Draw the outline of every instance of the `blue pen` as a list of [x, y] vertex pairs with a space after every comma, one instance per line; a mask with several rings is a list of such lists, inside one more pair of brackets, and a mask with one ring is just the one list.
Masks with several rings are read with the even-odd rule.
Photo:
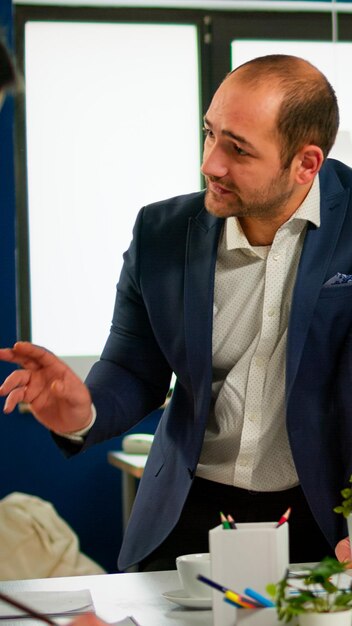
[[244, 592], [247, 596], [255, 600], [261, 604], [262, 604], [262, 606], [270, 608], [275, 607], [275, 603], [263, 596], [261, 594], [250, 588], [245, 588]]
[[206, 577], [201, 574], [199, 574], [198, 576], [197, 574], [197, 579], [214, 588], [224, 593], [229, 590], [228, 589], [228, 588]]
[[[198, 573], [197, 579], [220, 591], [224, 593], [229, 592], [237, 595], [243, 602], [247, 602], [253, 604], [253, 608], [263, 608], [263, 602], [256, 602], [252, 599], [244, 597], [242, 594], [238, 594], [227, 587], [224, 586]], [[243, 606], [239, 604], [240, 607], [243, 608]]]

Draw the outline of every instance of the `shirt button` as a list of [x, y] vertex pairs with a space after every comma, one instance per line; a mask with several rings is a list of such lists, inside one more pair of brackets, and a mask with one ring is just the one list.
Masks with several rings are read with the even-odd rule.
[[279, 254], [275, 254], [273, 257], [273, 258], [275, 261], [279, 260], [280, 256]]
[[255, 422], [257, 418], [256, 414], [251, 414], [249, 415], [249, 419], [251, 422]]
[[273, 317], [275, 314], [275, 309], [273, 308], [269, 308], [271, 309], [268, 309], [267, 313], [268, 317]]

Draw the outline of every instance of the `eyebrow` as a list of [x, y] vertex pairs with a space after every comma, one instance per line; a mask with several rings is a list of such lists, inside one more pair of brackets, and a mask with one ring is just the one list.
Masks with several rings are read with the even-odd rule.
[[[248, 147], [253, 151], [257, 151], [257, 150], [254, 145], [243, 137], [232, 132], [228, 130], [223, 130], [222, 129], [221, 134], [234, 140]], [[203, 120], [205, 124], [211, 128], [212, 128], [212, 125], [210, 121], [204, 116]]]

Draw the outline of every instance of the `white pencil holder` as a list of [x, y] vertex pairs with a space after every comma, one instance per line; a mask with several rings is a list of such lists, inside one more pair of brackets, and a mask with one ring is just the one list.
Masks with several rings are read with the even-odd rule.
[[[289, 533], [288, 522], [277, 528], [275, 522], [264, 522], [262, 523], [238, 523], [236, 529], [224, 529], [221, 525], [209, 531], [209, 542], [211, 558], [211, 577], [214, 582], [241, 594], [247, 586], [253, 589], [267, 597], [266, 585], [270, 583], [276, 583], [283, 577], [289, 564]], [[235, 624], [269, 626], [281, 625], [276, 616], [276, 609], [262, 609], [258, 610], [236, 609], [224, 601], [222, 592], [213, 589], [213, 626], [234, 626]]]

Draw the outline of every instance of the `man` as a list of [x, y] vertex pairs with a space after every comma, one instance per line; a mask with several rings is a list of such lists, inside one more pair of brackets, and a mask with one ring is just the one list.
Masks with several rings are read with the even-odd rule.
[[[217, 91], [205, 117], [205, 139], [202, 171], [206, 180], [207, 190], [145, 207], [137, 217], [133, 241], [124, 258], [110, 334], [99, 362], [94, 365], [84, 385], [63, 362], [44, 349], [22, 342], [0, 352], [0, 358], [23, 366], [9, 376], [0, 389], [7, 398], [4, 409], [8, 413], [20, 402], [27, 402], [36, 418], [51, 430], [66, 454], [72, 454], [102, 440], [125, 432], [164, 401], [172, 371], [178, 376], [173, 395], [161, 418], [118, 559], [121, 570], [139, 561], [142, 569], [173, 568], [177, 554], [207, 550], [208, 529], [219, 523], [219, 510], [232, 514], [236, 521], [277, 521], [290, 505], [290, 561], [315, 561], [330, 553], [347, 532], [342, 517], [332, 512], [352, 470], [349, 364], [352, 292], [351, 199], [352, 172], [346, 165], [325, 159], [334, 142], [338, 127], [338, 109], [334, 91], [322, 74], [306, 61], [295, 57], [275, 55], [252, 60], [228, 75]], [[349, 558], [348, 545], [340, 544], [339, 559]]]

